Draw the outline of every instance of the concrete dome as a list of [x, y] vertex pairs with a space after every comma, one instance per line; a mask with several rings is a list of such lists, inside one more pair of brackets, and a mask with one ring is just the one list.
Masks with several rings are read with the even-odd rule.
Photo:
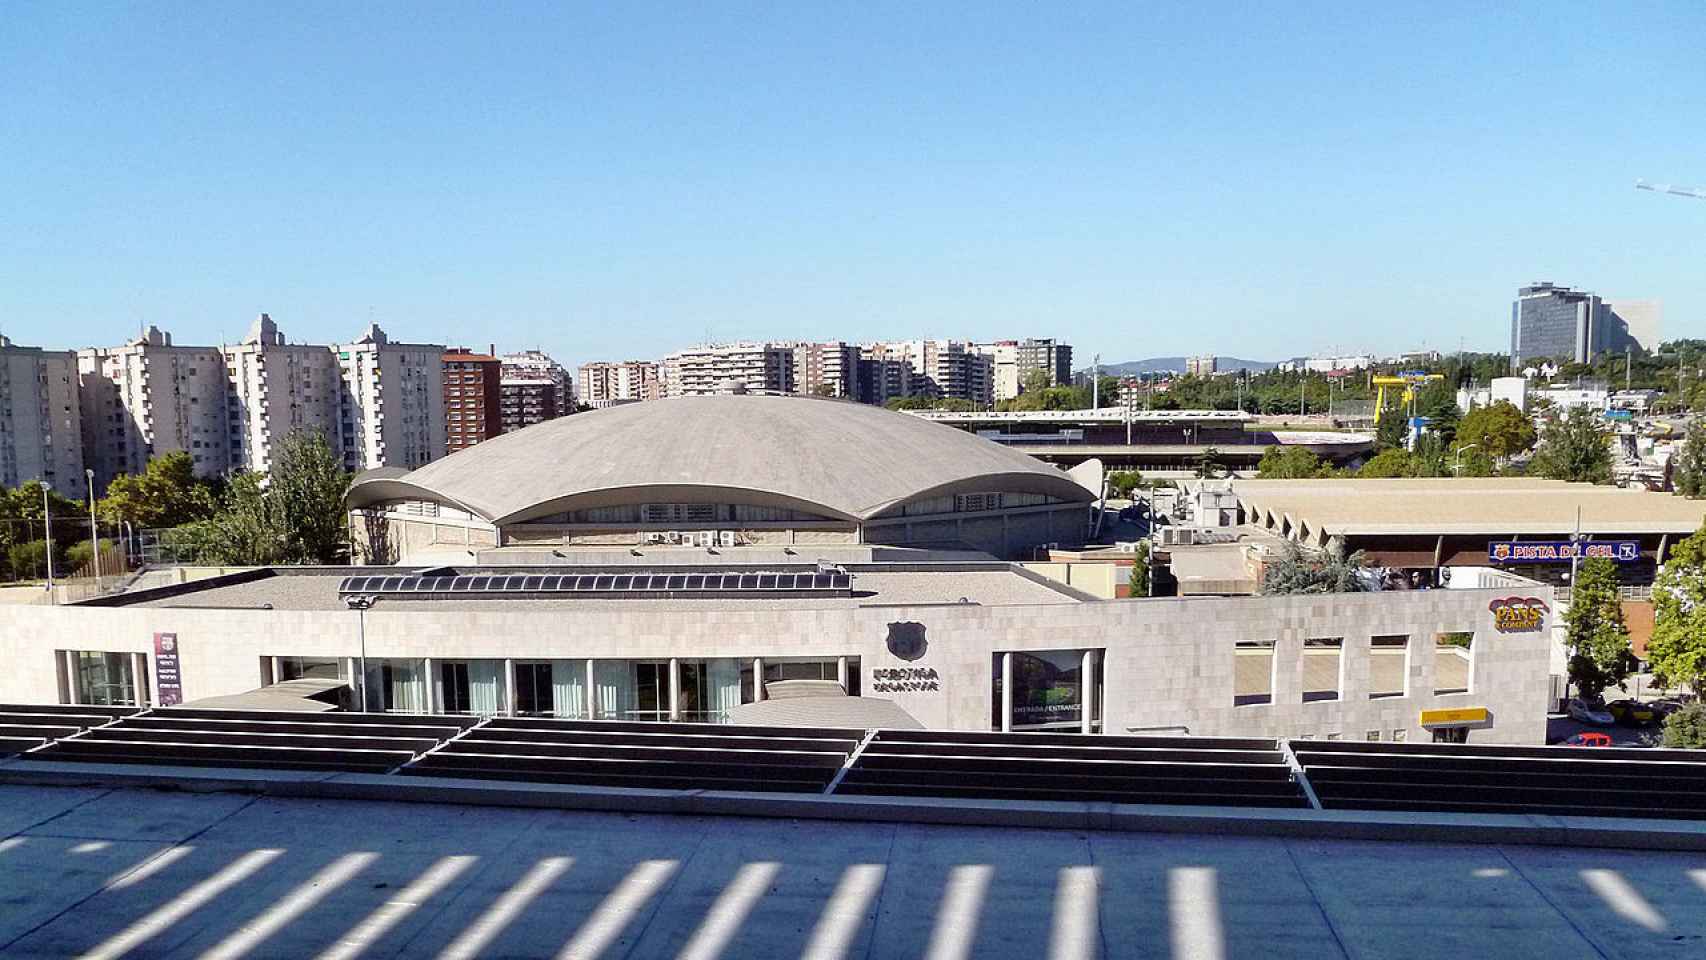
[[779, 506], [838, 520], [865, 521], [918, 498], [977, 492], [1034, 493], [1073, 503], [1090, 502], [1092, 494], [1059, 470], [973, 434], [904, 414], [857, 403], [795, 396], [733, 395], [676, 398], [623, 405], [552, 420], [478, 444], [410, 472], [372, 471], [357, 478], [348, 495], [351, 508], [399, 500], [425, 500], [457, 506], [501, 526], [587, 508], [645, 502], [716, 502]]

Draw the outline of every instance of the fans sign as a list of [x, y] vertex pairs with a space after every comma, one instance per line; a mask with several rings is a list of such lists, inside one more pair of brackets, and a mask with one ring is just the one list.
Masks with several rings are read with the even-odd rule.
[[1488, 608], [1493, 613], [1495, 630], [1502, 633], [1539, 631], [1542, 627], [1549, 607], [1540, 599], [1529, 597], [1508, 597], [1493, 601]]

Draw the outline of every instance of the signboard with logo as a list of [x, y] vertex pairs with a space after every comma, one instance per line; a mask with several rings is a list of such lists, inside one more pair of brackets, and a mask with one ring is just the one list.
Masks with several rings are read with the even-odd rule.
[[1538, 598], [1513, 596], [1495, 600], [1488, 606], [1494, 617], [1494, 628], [1501, 633], [1535, 632], [1541, 629], [1548, 611], [1548, 605]]
[[1601, 541], [1501, 541], [1488, 543], [1488, 561], [1495, 564], [1528, 563], [1567, 563], [1577, 559], [1602, 558], [1621, 563], [1638, 562], [1641, 558], [1641, 547], [1639, 541], [1629, 540]]
[[173, 706], [183, 703], [183, 695], [177, 638], [175, 633], [154, 633], [154, 668], [159, 706]]
[[1420, 725], [1425, 727], [1476, 724], [1488, 722], [1491, 715], [1486, 708], [1459, 708], [1455, 709], [1423, 710], [1420, 714]]

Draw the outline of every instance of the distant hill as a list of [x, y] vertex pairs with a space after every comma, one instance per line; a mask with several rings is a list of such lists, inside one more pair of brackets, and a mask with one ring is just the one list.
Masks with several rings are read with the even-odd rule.
[[[1186, 368], [1186, 358], [1181, 356], [1152, 358], [1141, 360], [1101, 364], [1101, 371], [1104, 376], [1122, 376], [1168, 372], [1183, 373]], [[1223, 370], [1247, 369], [1253, 372], [1263, 372], [1276, 367], [1276, 362], [1256, 361], [1230, 357], [1219, 357], [1217, 366]], [[1081, 373], [1089, 373], [1086, 367]]]

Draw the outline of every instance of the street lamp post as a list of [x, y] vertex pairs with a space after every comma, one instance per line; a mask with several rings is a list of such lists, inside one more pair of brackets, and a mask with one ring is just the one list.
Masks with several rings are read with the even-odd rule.
[[85, 472], [88, 486], [88, 499], [91, 530], [91, 554], [94, 566], [97, 597], [101, 592], [101, 573], [97, 523], [96, 518], [96, 501], [94, 489], [94, 470], [86, 468]]
[[365, 632], [365, 612], [373, 606], [378, 598], [372, 595], [351, 595], [344, 598], [346, 605], [358, 613], [358, 689], [361, 711], [366, 712], [369, 706], [366, 683]]
[[1457, 477], [1460, 473], [1462, 453], [1466, 450], [1479, 447], [1479, 443], [1471, 443], [1459, 447], [1456, 452], [1453, 476]]
[[56, 597], [54, 587], [53, 546], [51, 524], [51, 506], [49, 498], [49, 488], [44, 482], [42, 486], [44, 509], [44, 530], [45, 534], [47, 586], [51, 604], [56, 603]]

